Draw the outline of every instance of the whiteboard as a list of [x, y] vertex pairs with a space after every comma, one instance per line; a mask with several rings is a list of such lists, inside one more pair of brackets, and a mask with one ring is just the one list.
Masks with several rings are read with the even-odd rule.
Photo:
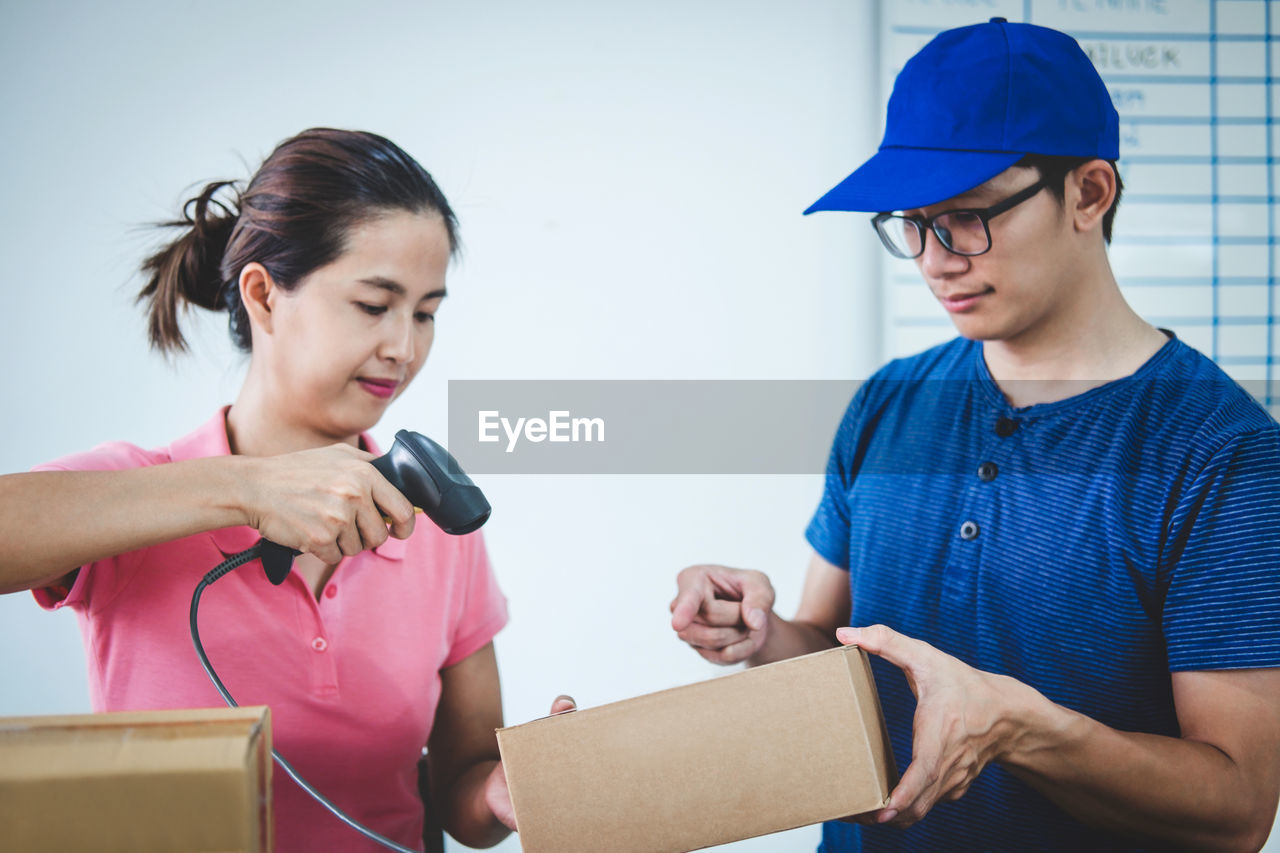
[[[894, 78], [905, 62], [940, 30], [981, 22], [993, 16], [1052, 27], [1073, 35], [1090, 56], [1110, 91], [1120, 117], [1120, 170], [1126, 189], [1117, 214], [1109, 258], [1127, 301], [1149, 322], [1169, 329], [1217, 362], [1280, 418], [1280, 295], [1276, 283], [1276, 116], [1280, 110], [1273, 74], [1279, 69], [1280, 0], [880, 0], [881, 104], [886, 105]], [[908, 355], [954, 336], [952, 323], [921, 283], [914, 262], [895, 260], [886, 254], [884, 262], [885, 357]]]

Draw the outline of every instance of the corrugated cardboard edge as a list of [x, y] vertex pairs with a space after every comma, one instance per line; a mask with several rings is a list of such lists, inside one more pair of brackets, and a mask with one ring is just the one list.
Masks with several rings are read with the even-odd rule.
[[867, 653], [856, 646], [845, 646], [850, 688], [855, 695], [861, 721], [866, 735], [865, 739], [877, 780], [884, 780], [887, 786], [883, 792], [880, 809], [887, 805], [889, 796], [898, 780], [897, 769], [879, 698]]
[[254, 721], [265, 714], [269, 727], [269, 709], [265, 706], [236, 706], [238, 707], [102, 712], [87, 714], [26, 716], [0, 718], [0, 731], [22, 731], [44, 728], [117, 728], [125, 726], [172, 726], [176, 724], [201, 723], [225, 723], [232, 725]]
[[[274, 853], [274, 829], [272, 801], [274, 761], [271, 712], [269, 706], [250, 706], [251, 710], [261, 712], [261, 722], [254, 733], [261, 739], [261, 746], [258, 750], [260, 765], [260, 772], [257, 778], [261, 780], [262, 789], [254, 792], [259, 816], [260, 836], [259, 841], [261, 853]], [[249, 748], [255, 748], [252, 743]]]
[[[884, 782], [878, 807], [884, 807], [898, 778], [895, 762], [867, 653], [856, 646], [840, 646], [724, 675], [718, 678], [729, 678], [772, 667], [785, 667], [814, 656], [840, 654], [844, 658], [848, 686], [856, 709], [857, 721], [865, 733], [864, 741], [868, 744], [869, 763], [876, 773], [877, 783]], [[679, 693], [698, 688], [705, 680], [656, 691], [648, 696]], [[496, 733], [501, 758], [503, 754], [504, 733], [533, 721], [497, 728]], [[518, 790], [511, 790], [512, 807], [518, 827], [520, 807]], [[767, 835], [815, 824], [813, 820], [782, 826]], [[629, 702], [637, 696], [595, 707], [602, 708]], [[546, 720], [572, 715], [574, 710], [538, 719]], [[830, 815], [822, 820], [835, 820], [851, 815]], [[865, 679], [857, 678], [859, 672], [865, 674]], [[693, 849], [708, 849], [705, 845]], [[718, 842], [709, 846], [720, 846]]]

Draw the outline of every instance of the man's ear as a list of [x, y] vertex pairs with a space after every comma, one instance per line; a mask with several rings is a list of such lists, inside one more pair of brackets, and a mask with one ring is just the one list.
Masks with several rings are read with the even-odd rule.
[[260, 331], [268, 335], [272, 333], [273, 307], [279, 291], [270, 274], [263, 265], [257, 262], [251, 262], [242, 269], [238, 284], [241, 300], [250, 319], [251, 331], [256, 332]]
[[1110, 163], [1101, 159], [1094, 159], [1082, 164], [1067, 175], [1066, 188], [1067, 211], [1072, 216], [1076, 231], [1084, 232], [1099, 228], [1105, 215], [1110, 209], [1115, 199], [1117, 190], [1116, 174]]

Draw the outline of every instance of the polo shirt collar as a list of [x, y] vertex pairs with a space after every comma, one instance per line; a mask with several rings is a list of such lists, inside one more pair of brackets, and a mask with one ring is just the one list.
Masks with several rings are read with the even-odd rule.
[[[168, 448], [169, 460], [175, 462], [208, 457], [231, 455], [225, 417], [231, 406], [224, 406], [200, 428], [170, 444]], [[246, 525], [215, 530], [210, 534], [219, 550], [228, 556], [251, 547], [261, 535], [253, 528]], [[406, 540], [390, 537], [373, 552], [384, 558], [396, 560], [403, 559], [406, 548]], [[367, 432], [359, 434], [361, 445], [376, 457], [382, 453], [373, 439]]]

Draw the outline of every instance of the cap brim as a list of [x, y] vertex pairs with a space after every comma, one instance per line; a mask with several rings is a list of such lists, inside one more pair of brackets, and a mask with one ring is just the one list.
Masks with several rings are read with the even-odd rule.
[[968, 191], [987, 181], [1023, 158], [1021, 153], [957, 151], [913, 148], [884, 148], [805, 210], [804, 214], [827, 210], [877, 212], [913, 209], [937, 203]]

